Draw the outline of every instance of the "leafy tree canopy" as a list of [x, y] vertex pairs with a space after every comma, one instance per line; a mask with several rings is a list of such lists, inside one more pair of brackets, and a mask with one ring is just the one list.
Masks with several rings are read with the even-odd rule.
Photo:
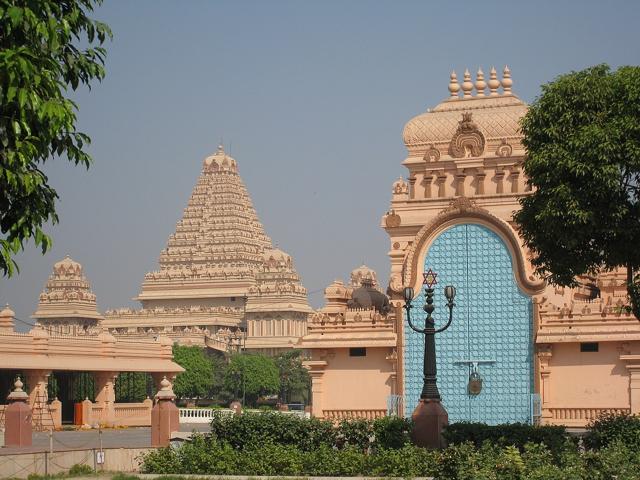
[[284, 403], [292, 401], [292, 399], [301, 400], [306, 400], [311, 381], [308, 371], [302, 364], [303, 356], [301, 350], [291, 350], [280, 354], [274, 359], [279, 370], [280, 382], [280, 401]]
[[522, 209], [514, 215], [526, 245], [531, 250], [536, 271], [556, 285], [574, 286], [576, 276], [621, 267], [627, 267], [632, 308], [636, 317], [640, 318], [640, 276], [635, 274], [640, 266], [640, 144], [640, 67], [622, 67], [612, 72], [607, 65], [598, 65], [582, 71], [569, 73], [542, 87], [542, 93], [530, 107], [522, 122], [527, 158], [524, 169], [534, 193], [521, 199]]
[[207, 356], [203, 348], [196, 346], [182, 346], [175, 344], [173, 348], [174, 361], [184, 368], [185, 372], [178, 374], [173, 386], [174, 392], [178, 398], [201, 398], [209, 395], [214, 385], [214, 364], [211, 359]]
[[70, 87], [74, 90], [81, 85], [89, 86], [93, 79], [101, 80], [105, 76], [104, 63], [106, 51], [101, 46], [112, 35], [108, 26], [86, 16], [103, 0], [0, 0], [0, 269], [4, 275], [11, 275], [17, 268], [13, 256], [24, 248], [24, 242], [32, 238], [44, 253], [51, 247], [51, 239], [41, 230], [46, 221], [57, 222], [55, 203], [58, 196], [40, 167], [51, 157], [65, 157], [71, 162], [89, 167], [91, 159], [85, 149], [90, 140], [88, 136], [75, 130], [77, 105], [64, 95]]
[[243, 391], [247, 399], [247, 403], [255, 404], [259, 396], [278, 394], [280, 387], [280, 382], [279, 371], [274, 359], [260, 354], [251, 354], [242, 353], [236, 354], [231, 357], [226, 371], [224, 380], [225, 388], [240, 395]]

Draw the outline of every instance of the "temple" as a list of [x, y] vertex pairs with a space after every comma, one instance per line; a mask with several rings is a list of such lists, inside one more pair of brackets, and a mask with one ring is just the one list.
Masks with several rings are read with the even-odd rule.
[[[411, 416], [422, 388], [424, 338], [406, 325], [403, 288], [414, 288], [414, 320], [420, 325], [425, 297], [422, 278], [429, 269], [436, 273], [435, 324], [442, 325], [447, 315], [443, 286], [457, 287], [451, 327], [436, 336], [439, 390], [451, 422], [474, 421], [492, 424], [519, 422], [582, 427], [602, 413], [640, 413], [640, 323], [628, 310], [624, 272], [612, 271], [578, 278], [578, 288], [558, 288], [537, 277], [512, 216], [531, 189], [522, 169], [526, 156], [519, 123], [529, 107], [513, 93], [512, 73], [506, 66], [501, 75], [492, 67], [487, 81], [479, 69], [474, 80], [466, 70], [460, 84], [454, 71], [449, 78], [449, 98], [408, 121], [402, 135], [408, 153], [402, 162], [408, 173], [393, 183], [390, 205], [380, 224], [389, 236], [390, 275], [386, 295], [379, 287], [376, 273], [364, 265], [352, 271], [350, 282], [334, 281], [325, 290], [325, 305], [314, 313], [290, 255], [274, 247], [259, 220], [234, 159], [221, 148], [206, 159], [184, 214], [160, 255], [158, 270], [146, 274], [138, 297], [141, 309], [120, 308], [101, 313], [80, 264], [67, 257], [54, 265], [33, 317], [38, 324], [28, 335], [13, 332], [13, 313], [8, 307], [0, 315], [0, 366], [6, 373], [25, 372], [31, 397], [40, 396], [51, 373], [58, 378], [79, 367], [95, 376], [98, 395], [84, 407], [88, 417], [114, 424], [125, 422], [114, 403], [113, 387], [119, 371], [151, 372], [157, 384], [161, 376], [173, 377], [182, 369], [171, 361], [171, 345], [175, 342], [230, 352], [245, 350], [274, 354], [290, 348], [304, 349], [312, 380], [312, 415], [331, 419], [372, 418], [390, 414]], [[140, 418], [148, 419], [149, 403], [139, 405]], [[61, 404], [71, 405], [74, 399], [68, 396]]]
[[92, 291], [89, 283], [83, 273], [82, 266], [67, 255], [64, 259], [54, 264], [53, 272], [46, 284], [45, 289], [40, 296], [37, 311], [30, 317], [36, 320], [37, 324], [42, 326], [51, 333], [76, 335], [96, 333], [103, 318], [97, 311], [96, 296]]
[[146, 274], [141, 291], [136, 298], [142, 305], [141, 310], [123, 309], [107, 310], [103, 324], [116, 336], [165, 335], [180, 343], [205, 346], [223, 351], [243, 349], [272, 353], [291, 348], [306, 331], [307, 317], [313, 311], [308, 304], [306, 293], [289, 255], [273, 246], [258, 218], [246, 188], [238, 173], [237, 162], [219, 146], [215, 154], [205, 158], [200, 176], [183, 215], [160, 257], [160, 269]]

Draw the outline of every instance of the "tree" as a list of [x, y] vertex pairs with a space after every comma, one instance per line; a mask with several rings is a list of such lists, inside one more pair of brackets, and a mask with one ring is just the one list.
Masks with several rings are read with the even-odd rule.
[[108, 26], [86, 16], [103, 0], [0, 0], [0, 270], [10, 277], [18, 267], [12, 256], [24, 249], [24, 242], [33, 239], [44, 253], [51, 248], [51, 240], [42, 230], [44, 222], [58, 222], [55, 206], [58, 195], [40, 168], [51, 157], [65, 157], [71, 162], [89, 167], [91, 159], [85, 149], [90, 141], [88, 136], [75, 130], [77, 104], [64, 95], [70, 86], [75, 91], [81, 84], [89, 87], [92, 80], [100, 80], [105, 76], [104, 63], [106, 51], [101, 46], [112, 35]]
[[178, 398], [202, 398], [209, 395], [214, 385], [214, 364], [206, 354], [203, 348], [196, 346], [182, 346], [174, 344], [173, 349], [174, 361], [184, 368], [185, 372], [178, 374], [173, 386], [174, 392]]
[[231, 357], [225, 373], [225, 388], [230, 391], [235, 393], [237, 398], [244, 396], [248, 404], [256, 405], [257, 399], [261, 396], [278, 394], [280, 387], [279, 371], [273, 359], [264, 355], [258, 354], [253, 354], [239, 353]]
[[575, 286], [576, 276], [625, 267], [632, 312], [640, 319], [640, 215], [640, 67], [622, 67], [613, 73], [607, 65], [598, 65], [582, 71], [569, 73], [542, 87], [542, 93], [530, 107], [522, 121], [523, 141], [528, 155], [523, 167], [534, 193], [521, 199], [522, 208], [514, 217], [526, 245], [534, 255], [532, 261], [537, 272], [554, 285]]
[[274, 359], [279, 371], [280, 383], [280, 403], [289, 403], [293, 397], [304, 401], [307, 397], [311, 380], [308, 371], [302, 364], [303, 352], [300, 350], [291, 350], [280, 354]]

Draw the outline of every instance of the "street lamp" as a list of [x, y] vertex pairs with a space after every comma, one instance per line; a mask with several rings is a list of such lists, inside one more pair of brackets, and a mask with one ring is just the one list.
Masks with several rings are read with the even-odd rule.
[[449, 318], [447, 323], [439, 329], [435, 329], [435, 321], [432, 316], [435, 309], [433, 302], [434, 291], [433, 287], [437, 282], [437, 274], [430, 269], [423, 274], [426, 300], [423, 308], [427, 315], [424, 328], [417, 328], [412, 322], [411, 313], [414, 290], [410, 287], [405, 287], [403, 291], [407, 320], [411, 329], [424, 335], [425, 344], [423, 374], [423, 387], [419, 402], [412, 415], [413, 425], [412, 437], [415, 444], [419, 446], [431, 448], [440, 448], [444, 446], [441, 434], [443, 429], [448, 423], [448, 415], [441, 403], [441, 398], [437, 386], [437, 374], [435, 340], [435, 334], [446, 330], [451, 324], [456, 291], [455, 287], [450, 285], [445, 287], [444, 294], [447, 300], [447, 306], [449, 310]]

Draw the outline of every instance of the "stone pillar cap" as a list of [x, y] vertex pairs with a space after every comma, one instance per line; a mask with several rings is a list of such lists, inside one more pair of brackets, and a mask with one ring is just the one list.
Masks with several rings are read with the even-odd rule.
[[176, 397], [171, 387], [171, 383], [165, 375], [160, 383], [161, 387], [155, 397], [159, 400], [174, 400]]
[[22, 388], [24, 385], [19, 376], [18, 376], [14, 384], [14, 389], [7, 398], [7, 400], [12, 402], [17, 401], [28, 401], [28, 395]]

